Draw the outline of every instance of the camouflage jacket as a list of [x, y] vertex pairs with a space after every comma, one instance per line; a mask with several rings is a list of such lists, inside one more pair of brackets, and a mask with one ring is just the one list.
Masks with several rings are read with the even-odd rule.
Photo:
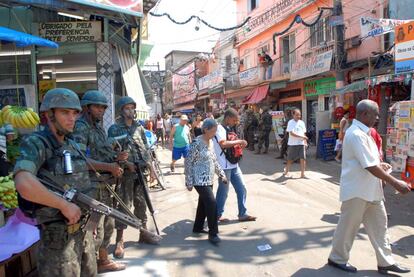
[[[21, 171], [31, 172], [34, 176], [38, 175], [39, 171], [44, 170], [56, 177], [55, 179], [63, 188], [68, 189], [67, 186], [75, 188], [79, 191], [93, 197], [96, 192], [90, 181], [86, 162], [79, 152], [79, 146], [72, 140], [66, 138], [63, 144], [58, 142], [51, 131], [47, 127], [44, 131], [32, 134], [24, 137], [20, 146], [20, 155], [14, 168], [14, 175]], [[38, 224], [59, 220], [64, 220], [63, 216], [58, 209], [47, 207], [43, 207], [35, 211], [36, 220]], [[64, 158], [63, 151], [69, 151], [71, 157], [73, 174], [65, 174], [64, 167]], [[31, 193], [35, 194], [36, 190]]]
[[[128, 160], [132, 162], [143, 161], [149, 164], [150, 158], [148, 151], [148, 145], [144, 127], [136, 121], [133, 121], [133, 125], [129, 126], [128, 127], [122, 119], [117, 123], [112, 125], [108, 130], [108, 136], [111, 138], [119, 138], [118, 141], [121, 145], [123, 151], [128, 151], [129, 155]], [[127, 136], [124, 138], [120, 138], [125, 135]]]
[[109, 163], [111, 163], [115, 161], [117, 154], [113, 149], [113, 147], [108, 138], [105, 131], [101, 125], [97, 123], [92, 123], [87, 119], [85, 115], [82, 115], [76, 122], [74, 131], [72, 135], [73, 139], [78, 143], [82, 151], [84, 151], [88, 157], [94, 160]]
[[260, 118], [259, 125], [260, 130], [267, 130], [265, 131], [271, 130], [272, 126], [272, 116], [267, 112], [263, 112], [263, 113]]

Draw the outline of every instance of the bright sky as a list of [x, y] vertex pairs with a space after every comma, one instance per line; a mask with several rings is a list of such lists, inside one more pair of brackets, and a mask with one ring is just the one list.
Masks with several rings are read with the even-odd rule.
[[[199, 31], [194, 31], [198, 21], [195, 19], [185, 25], [178, 25], [173, 23], [166, 17], [157, 17], [149, 16], [149, 43], [155, 45], [150, 56], [146, 61], [146, 64], [155, 64], [160, 61], [161, 69], [164, 69], [164, 56], [173, 50], [184, 50], [206, 52], [211, 52], [212, 48], [217, 40], [219, 32], [200, 23], [200, 27]], [[185, 21], [192, 15], [197, 15], [213, 26], [221, 28], [231, 27], [236, 25], [236, 1], [232, 0], [160, 0], [159, 6], [151, 11], [158, 14], [168, 13], [177, 21]]]

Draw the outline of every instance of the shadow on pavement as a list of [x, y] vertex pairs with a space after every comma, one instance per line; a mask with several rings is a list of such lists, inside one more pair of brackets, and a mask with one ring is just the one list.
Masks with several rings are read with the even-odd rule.
[[[295, 277], [315, 277], [348, 276], [362, 277], [371, 276], [369, 277], [378, 276], [385, 276], [380, 274], [375, 270], [361, 270], [356, 273], [347, 273], [327, 265], [324, 266], [318, 269], [303, 268], [299, 270], [292, 275], [290, 276]], [[391, 274], [386, 275], [389, 276], [399, 276], [401, 275]]]
[[[207, 261], [215, 260], [224, 263], [237, 263], [244, 264], [249, 263], [257, 265], [274, 264], [280, 260], [280, 255], [288, 253], [293, 253], [305, 249], [309, 249], [329, 247], [334, 230], [333, 227], [321, 226], [310, 228], [305, 228], [274, 230], [253, 229], [245, 230], [241, 229], [237, 231], [227, 233], [222, 231], [220, 234], [222, 241], [218, 247], [212, 245], [207, 241], [208, 235], [196, 235], [192, 234], [193, 220], [182, 220], [163, 228], [165, 235], [160, 247], [164, 249], [163, 253], [156, 251], [157, 247], [131, 242], [126, 242], [126, 247], [138, 247], [140, 251], [144, 251], [143, 256], [150, 257], [156, 260], [162, 260], [178, 262], [183, 266], [196, 265], [203, 265]], [[257, 245], [269, 244], [272, 248], [270, 250], [262, 252], [257, 249]], [[277, 243], [272, 243], [270, 237], [279, 233], [283, 240]], [[208, 271], [207, 266], [203, 266], [205, 272], [200, 272], [201, 276], [211, 276], [212, 272]], [[256, 259], [263, 256], [267, 257], [265, 261]]]

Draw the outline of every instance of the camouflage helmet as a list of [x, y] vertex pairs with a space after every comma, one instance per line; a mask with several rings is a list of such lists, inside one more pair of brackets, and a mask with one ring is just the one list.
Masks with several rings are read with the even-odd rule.
[[69, 89], [63, 88], [55, 88], [48, 91], [47, 92], [44, 97], [42, 103], [40, 107], [40, 112], [48, 111], [55, 108], [72, 109], [79, 111], [82, 111], [80, 104], [79, 98], [76, 93]]
[[80, 102], [82, 107], [83, 106], [84, 106], [92, 104], [99, 105], [108, 106], [108, 102], [107, 99], [104, 94], [97, 90], [88, 90], [83, 96]]
[[116, 104], [116, 110], [119, 112], [121, 112], [122, 109], [125, 105], [130, 104], [134, 104], [136, 107], [136, 103], [134, 99], [128, 96], [123, 96], [125, 97], [121, 97]]

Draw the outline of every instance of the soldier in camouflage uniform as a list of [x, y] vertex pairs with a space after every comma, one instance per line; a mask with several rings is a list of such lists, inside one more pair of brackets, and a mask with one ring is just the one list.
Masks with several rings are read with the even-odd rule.
[[[107, 188], [105, 183], [109, 184], [115, 190], [115, 179], [111, 177], [120, 177], [124, 171], [117, 162], [126, 160], [128, 155], [126, 152], [118, 154], [113, 150], [112, 145], [109, 141], [105, 131], [102, 126], [103, 116], [107, 107], [107, 99], [101, 92], [94, 90], [90, 90], [85, 93], [81, 100], [83, 111], [81, 117], [77, 120], [73, 134], [73, 138], [79, 145], [81, 150], [85, 152], [91, 163], [95, 169], [90, 168], [90, 178], [92, 182], [97, 188], [97, 194], [96, 199], [113, 208], [113, 197]], [[108, 258], [108, 249], [111, 237], [114, 231], [115, 223], [114, 219], [106, 216], [102, 216], [97, 227], [95, 243], [95, 248], [98, 253], [98, 273], [123, 270], [125, 269], [125, 264], [117, 263]], [[101, 176], [99, 180], [94, 169], [99, 171]]]
[[[74, 128], [76, 118], [81, 109], [78, 96], [72, 90], [61, 88], [51, 89], [46, 93], [40, 108], [40, 112], [44, 113], [47, 120], [47, 125], [44, 131], [31, 134], [24, 138], [20, 147], [20, 155], [15, 166], [14, 171], [16, 189], [24, 199], [42, 205], [33, 210], [40, 232], [40, 242], [38, 256], [38, 274], [43, 277], [54, 276], [64, 277], [83, 276], [97, 276], [97, 268], [92, 233], [84, 230], [79, 226], [85, 223], [88, 212], [71, 203], [51, 192], [39, 182], [36, 176], [39, 172], [47, 172], [53, 175], [59, 185], [69, 186], [92, 197], [96, 193], [90, 181], [86, 162], [77, 150], [78, 145], [68, 137]], [[69, 151], [72, 162], [73, 173], [65, 174], [63, 151]], [[23, 201], [19, 204], [24, 211]]]
[[245, 132], [244, 132], [246, 139], [248, 143], [248, 149], [252, 151], [256, 150], [255, 149], [254, 144], [255, 144], [254, 133], [257, 127], [258, 123], [258, 121], [253, 111], [249, 109], [248, 111], [247, 109], [247, 113], [245, 125]]
[[[109, 128], [108, 132], [108, 136], [117, 140], [120, 144], [123, 150], [128, 150], [129, 154], [128, 161], [137, 164], [141, 164], [140, 168], [130, 169], [126, 170], [123, 176], [119, 192], [125, 204], [130, 207], [134, 206], [134, 214], [141, 220], [143, 225], [140, 234], [139, 242], [153, 244], [158, 244], [161, 238], [146, 231], [147, 229], [147, 217], [146, 213], [147, 207], [144, 196], [144, 185], [138, 177], [136, 170], [141, 170], [150, 167], [150, 158], [147, 146], [147, 141], [144, 127], [139, 122], [135, 120], [136, 115], [135, 111], [136, 107], [136, 103], [131, 97], [125, 96], [120, 99], [116, 105], [117, 110], [121, 116], [120, 120]], [[124, 247], [123, 232], [127, 226], [116, 221], [117, 236], [116, 237], [116, 248], [113, 257], [122, 258], [124, 254]]]
[[267, 154], [268, 153], [269, 143], [269, 137], [272, 127], [272, 117], [270, 113], [269, 112], [269, 108], [264, 106], [263, 111], [264, 112], [260, 115], [259, 126], [259, 136], [258, 149], [256, 153], [257, 154], [261, 154], [261, 150], [263, 146], [263, 144], [265, 145], [265, 149], [263, 153], [263, 154]]

